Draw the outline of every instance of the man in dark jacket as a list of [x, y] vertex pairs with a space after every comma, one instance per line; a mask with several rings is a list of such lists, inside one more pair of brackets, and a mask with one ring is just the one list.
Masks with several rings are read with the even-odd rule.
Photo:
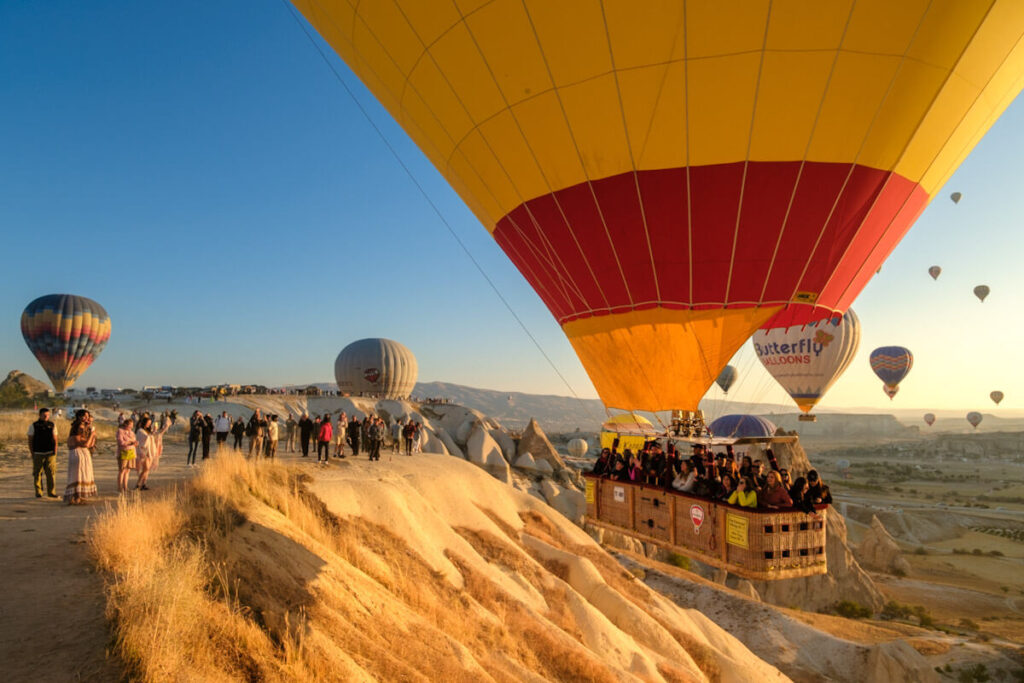
[[195, 462], [196, 456], [202, 436], [203, 421], [203, 417], [200, 411], [195, 410], [191, 416], [189, 425], [188, 444], [187, 465], [192, 466]]
[[357, 417], [353, 416], [352, 420], [348, 426], [348, 440], [353, 452], [353, 456], [358, 456], [361, 438], [361, 425]]
[[57, 442], [57, 432], [54, 424], [50, 419], [50, 411], [47, 407], [39, 410], [39, 419], [30, 425], [28, 432], [28, 445], [33, 461], [33, 479], [37, 498], [41, 498], [43, 494], [41, 484], [41, 475], [45, 474], [47, 485], [47, 496], [51, 498], [57, 498], [55, 487], [55, 477]]
[[202, 423], [200, 428], [201, 432], [202, 449], [202, 459], [205, 460], [209, 458], [211, 439], [215, 426], [211, 415], [208, 413], [202, 418]]
[[298, 423], [299, 432], [302, 457], [308, 457], [309, 447], [313, 432], [314, 425], [307, 413], [303, 413]]

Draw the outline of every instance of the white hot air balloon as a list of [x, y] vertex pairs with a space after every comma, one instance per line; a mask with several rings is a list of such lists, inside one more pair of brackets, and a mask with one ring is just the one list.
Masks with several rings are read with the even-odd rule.
[[589, 451], [589, 444], [583, 439], [579, 438], [575, 438], [570, 440], [567, 446], [567, 449], [570, 456], [578, 458], [582, 457]]
[[335, 378], [340, 392], [355, 395], [369, 395], [392, 399], [407, 399], [412, 392], [418, 373], [417, 362], [410, 350], [400, 343], [388, 339], [370, 338], [351, 343], [340, 352], [335, 362]]
[[754, 349], [763, 365], [774, 378], [793, 399], [802, 412], [809, 413], [852, 361], [860, 342], [860, 326], [858, 318], [851, 310], [841, 317], [837, 316], [806, 325], [757, 331], [752, 338]]

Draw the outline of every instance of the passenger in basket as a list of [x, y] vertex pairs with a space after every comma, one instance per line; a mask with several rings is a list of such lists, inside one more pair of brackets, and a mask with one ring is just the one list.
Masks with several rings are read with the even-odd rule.
[[620, 481], [629, 482], [629, 477], [628, 472], [622, 460], [616, 460], [614, 467], [610, 475], [610, 478], [615, 481]]
[[691, 462], [687, 460], [681, 462], [680, 471], [675, 477], [672, 483], [672, 487], [677, 490], [688, 493], [693, 491], [696, 481], [696, 471]]
[[745, 477], [740, 479], [736, 490], [730, 496], [727, 501], [730, 504], [751, 508], [757, 508], [757, 494], [752, 490], [753, 485], [749, 477]]
[[722, 475], [722, 492], [718, 499], [729, 501], [728, 500], [736, 489], [736, 480], [729, 474]]
[[797, 477], [789, 491], [792, 506], [809, 514], [814, 512], [814, 508], [813, 503], [807, 495], [808, 485], [805, 477]]
[[764, 506], [768, 508], [787, 508], [792, 507], [793, 502], [786, 488], [783, 484], [778, 472], [772, 471], [767, 474], [767, 484], [764, 490], [761, 501]]
[[807, 496], [813, 505], [824, 504], [828, 505], [832, 503], [832, 499], [829, 488], [820, 478], [816, 470], [811, 469], [807, 474], [808, 484]]
[[643, 473], [642, 468], [642, 462], [640, 457], [631, 453], [631, 451], [627, 448], [626, 453], [629, 459], [628, 476], [630, 481], [637, 483], [642, 483], [642, 477]]
[[603, 448], [591, 472], [592, 474], [600, 476], [606, 476], [610, 474], [612, 467], [610, 460], [611, 454], [610, 450], [606, 448]]

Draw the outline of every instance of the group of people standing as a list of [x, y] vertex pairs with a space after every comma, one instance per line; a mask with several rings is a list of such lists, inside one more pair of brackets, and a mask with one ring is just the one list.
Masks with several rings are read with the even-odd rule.
[[766, 470], [763, 461], [755, 461], [748, 455], [738, 458], [729, 444], [725, 451], [713, 455], [705, 444], [692, 444], [693, 454], [686, 458], [676, 451], [675, 444], [670, 441], [664, 450], [658, 441], [651, 441], [637, 454], [626, 448], [621, 454], [615, 449], [604, 448], [591, 472], [614, 480], [655, 486], [745, 507], [777, 509], [794, 508], [813, 514], [815, 505], [832, 504], [832, 498], [828, 487], [813, 469], [793, 480], [788, 470], [779, 466], [771, 449], [765, 450], [771, 470]]
[[[144, 412], [137, 416], [120, 416], [116, 438], [118, 470], [118, 491], [127, 493], [131, 471], [137, 472], [135, 489], [148, 490], [147, 482], [150, 475], [157, 467], [163, 450], [163, 436], [173, 423], [174, 417], [165, 412], [156, 424], [153, 415]], [[62, 498], [69, 504], [81, 504], [98, 494], [94, 476], [93, 461], [97, 439], [92, 414], [85, 408], [75, 411], [67, 439], [68, 455], [67, 483]], [[51, 419], [51, 409], [44, 408], [39, 411], [38, 419], [30, 425], [27, 433], [29, 449], [33, 459], [33, 479], [37, 498], [43, 497], [43, 478], [46, 482], [46, 496], [56, 499], [55, 474], [59, 438], [56, 426]]]
[[379, 460], [386, 440], [390, 435], [392, 452], [399, 453], [404, 443], [406, 456], [418, 451], [422, 424], [413, 420], [395, 420], [390, 424], [382, 417], [368, 413], [361, 421], [356, 415], [349, 418], [344, 410], [338, 415], [335, 427], [331, 413], [312, 416], [305, 412], [296, 421], [290, 414], [285, 424], [287, 452], [294, 452], [297, 440], [303, 457], [308, 457], [311, 445], [315, 447], [318, 464], [327, 464], [332, 453], [335, 458], [346, 458], [345, 447], [349, 447], [353, 456], [358, 456], [361, 449], [367, 453], [370, 460]]

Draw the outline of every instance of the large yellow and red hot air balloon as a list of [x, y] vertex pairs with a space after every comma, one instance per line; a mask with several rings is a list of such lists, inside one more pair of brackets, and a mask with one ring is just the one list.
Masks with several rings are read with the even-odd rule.
[[385, 106], [469, 205], [558, 319], [606, 406], [637, 410], [693, 409], [730, 358], [755, 329], [793, 326], [843, 313], [942, 185], [1021, 88], [1024, 65], [1024, 3], [1013, 0], [837, 0], [833, 2], [746, 0], [460, 0], [292, 1]]

